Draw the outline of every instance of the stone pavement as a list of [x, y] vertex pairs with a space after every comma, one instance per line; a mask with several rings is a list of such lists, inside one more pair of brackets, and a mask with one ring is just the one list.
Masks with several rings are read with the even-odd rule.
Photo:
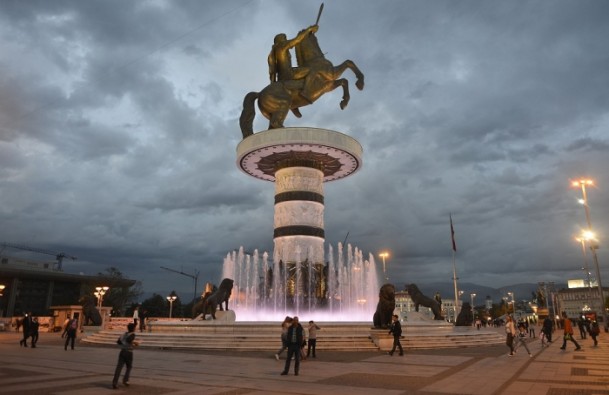
[[584, 395], [609, 394], [609, 335], [601, 333], [599, 347], [593, 347], [590, 339], [579, 341], [585, 351], [575, 353], [570, 342], [566, 351], [560, 350], [558, 343], [542, 350], [538, 339], [528, 345], [535, 354], [531, 359], [522, 347], [514, 357], [507, 357], [507, 346], [407, 351], [405, 356], [391, 356], [377, 352], [318, 352], [318, 358], [301, 362], [300, 376], [281, 376], [284, 360], [277, 362], [273, 357], [273, 349], [267, 353], [152, 350], [148, 349], [136, 349], [130, 387], [120, 386], [118, 390], [111, 389], [111, 380], [118, 354], [118, 348], [77, 344], [76, 349], [64, 351], [59, 333], [42, 333], [37, 349], [19, 347], [19, 332], [0, 332], [0, 394], [45, 394], [78, 395], [119, 393], [140, 394], [209, 394], [213, 395], [246, 394], [250, 395], [269, 394], [361, 395], [374, 394], [394, 395], [403, 394], [513, 394]]

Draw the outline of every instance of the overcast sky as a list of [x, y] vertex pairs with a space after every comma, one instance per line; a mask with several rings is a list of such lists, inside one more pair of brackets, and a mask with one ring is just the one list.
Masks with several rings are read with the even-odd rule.
[[[582, 191], [570, 187], [570, 180], [591, 176], [599, 185], [588, 190], [592, 221], [601, 243], [598, 254], [605, 284], [609, 286], [609, 255], [605, 249], [609, 226], [609, 1], [412, 1], [326, 0], [317, 35], [321, 48], [335, 65], [351, 58], [365, 74], [366, 88], [359, 92], [349, 71], [344, 74], [351, 86], [351, 103], [341, 112], [338, 89], [302, 110], [301, 120], [289, 114], [285, 126], [310, 126], [340, 131], [358, 139], [364, 150], [364, 167], [351, 177], [325, 185], [326, 246], [346, 240], [369, 255], [388, 250], [389, 279], [396, 284], [452, 281], [452, 259], [449, 216], [452, 212], [457, 246], [456, 263], [459, 281], [498, 287], [516, 283], [566, 280], [584, 277], [582, 247], [573, 239], [586, 224], [583, 207], [576, 202]], [[65, 272], [94, 274], [114, 265], [130, 278], [142, 280], [145, 292], [192, 294], [192, 282], [187, 277], [161, 270], [160, 265], [188, 273], [200, 272], [199, 290], [206, 281], [220, 283], [223, 258], [233, 249], [272, 251], [274, 185], [245, 175], [236, 166], [236, 146], [242, 138], [238, 123], [244, 96], [268, 85], [267, 56], [275, 35], [282, 32], [291, 37], [314, 22], [321, 2], [249, 0], [211, 1], [1, 1], [0, 8], [0, 240], [78, 256], [78, 261], [64, 261]], [[254, 126], [256, 131], [266, 130], [267, 122], [258, 112]], [[17, 249], [5, 249], [4, 254], [23, 256]], [[50, 256], [35, 254], [32, 259], [53, 260]]]

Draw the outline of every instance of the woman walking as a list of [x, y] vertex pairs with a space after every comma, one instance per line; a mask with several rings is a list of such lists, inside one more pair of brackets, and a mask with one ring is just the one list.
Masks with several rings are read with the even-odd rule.
[[512, 317], [508, 315], [507, 320], [505, 325], [506, 337], [506, 345], [510, 348], [510, 352], [507, 356], [513, 356], [514, 354], [514, 338], [516, 334], [516, 331], [514, 323]]

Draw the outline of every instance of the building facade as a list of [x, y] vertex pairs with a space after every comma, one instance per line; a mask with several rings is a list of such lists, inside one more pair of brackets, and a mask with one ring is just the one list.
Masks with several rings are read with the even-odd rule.
[[[0, 317], [22, 316], [27, 312], [41, 316], [51, 314], [50, 307], [54, 305], [75, 305], [83, 295], [92, 294], [95, 286], [105, 285], [108, 279], [102, 276], [90, 276], [66, 273], [56, 267], [53, 263], [32, 261], [3, 255], [0, 258], [0, 286], [4, 285], [4, 289], [0, 298]], [[111, 278], [114, 286], [129, 287], [135, 284], [135, 280]]]
[[[602, 319], [602, 310], [604, 307], [601, 303], [598, 287], [579, 287], [575, 288], [560, 289], [556, 294], [556, 300], [557, 310], [556, 314], [561, 314], [564, 310], [569, 318], [576, 319], [583, 315], [592, 313], [596, 314], [597, 318], [601, 323]], [[609, 288], [603, 287], [603, 295], [609, 295]]]

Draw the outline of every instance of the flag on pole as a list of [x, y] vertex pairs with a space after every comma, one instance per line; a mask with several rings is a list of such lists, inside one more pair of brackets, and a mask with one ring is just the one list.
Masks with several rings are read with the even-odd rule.
[[452, 215], [450, 214], [449, 213], [450, 221], [451, 237], [452, 243], [452, 247], [453, 251], [457, 251], [455, 239], [454, 234], [455, 233], [454, 231], [452, 219]]

